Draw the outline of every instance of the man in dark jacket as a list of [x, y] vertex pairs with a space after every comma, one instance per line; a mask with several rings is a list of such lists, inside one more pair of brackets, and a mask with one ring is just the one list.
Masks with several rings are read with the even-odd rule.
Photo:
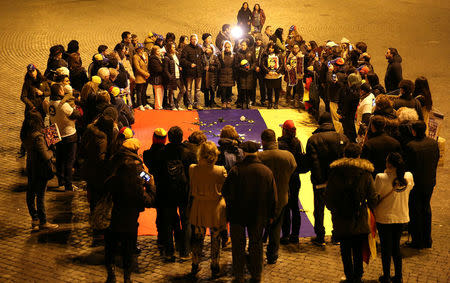
[[396, 48], [389, 48], [386, 53], [385, 56], [388, 61], [388, 64], [387, 69], [385, 75], [385, 88], [387, 93], [391, 92], [398, 89], [400, 81], [403, 79], [402, 74], [402, 67], [401, 65], [402, 59], [398, 52]]
[[265, 165], [270, 168], [274, 176], [277, 188], [277, 194], [278, 198], [276, 214], [274, 220], [268, 228], [269, 243], [267, 247], [267, 262], [270, 264], [274, 264], [277, 262], [279, 245], [280, 243], [280, 234], [283, 217], [288, 203], [289, 187], [289, 182], [292, 174], [297, 167], [297, 166], [294, 156], [289, 151], [278, 149], [275, 133], [272, 129], [267, 129], [262, 132], [261, 136], [263, 151], [258, 153], [258, 157], [262, 162]]
[[329, 172], [329, 165], [334, 161], [342, 157], [344, 148], [348, 141], [347, 136], [335, 132], [332, 122], [331, 116], [328, 112], [324, 112], [319, 119], [319, 127], [308, 140], [306, 148], [306, 152], [311, 171], [311, 181], [313, 185], [314, 199], [314, 213], [315, 223], [314, 228], [316, 235], [316, 237], [312, 239], [312, 242], [323, 247], [325, 244], [325, 227], [323, 226], [323, 222], [325, 203], [325, 190]]
[[222, 27], [222, 29], [218, 34], [216, 38], [215, 45], [221, 52], [222, 50], [224, 41], [231, 41], [231, 35], [230, 37], [231, 29], [231, 28], [229, 24], [224, 24]]
[[287, 150], [292, 153], [295, 159], [297, 166], [295, 170], [292, 174], [289, 181], [289, 190], [288, 203], [284, 212], [282, 227], [282, 237], [280, 240], [280, 244], [298, 243], [301, 224], [301, 220], [299, 208], [299, 192], [301, 185], [299, 174], [309, 171], [307, 163], [305, 159], [306, 156], [303, 151], [303, 147], [300, 141], [296, 136], [296, 129], [293, 120], [286, 120], [282, 127], [282, 136], [278, 140], [278, 149]]
[[344, 156], [346, 157], [336, 160], [330, 166], [330, 171], [326, 191], [326, 206], [331, 211], [334, 233], [335, 237], [340, 241], [341, 256], [346, 277], [346, 282], [360, 282], [363, 274], [363, 266], [362, 243], [366, 240], [370, 230], [368, 223], [368, 216], [367, 207], [374, 209], [378, 201], [378, 198], [375, 192], [373, 179], [371, 175], [374, 169], [372, 164], [367, 160], [358, 158], [361, 152], [360, 146], [354, 143], [351, 143], [346, 146]]
[[245, 229], [246, 227], [249, 239], [249, 261], [248, 266], [253, 282], [260, 282], [263, 265], [263, 254], [262, 233], [265, 226], [275, 218], [277, 198], [277, 191], [274, 177], [271, 170], [261, 162], [257, 156], [259, 145], [250, 141], [246, 141], [242, 146], [245, 156], [244, 160], [231, 169], [222, 189], [222, 194], [226, 201], [228, 218], [229, 216], [232, 244], [233, 272], [236, 282], [244, 282], [244, 268], [246, 260], [245, 253], [246, 242]]
[[258, 35], [255, 35], [255, 46], [252, 48], [255, 61], [255, 68], [254, 85], [253, 92], [251, 100], [253, 105], [256, 105], [256, 84], [258, 83], [259, 84], [260, 92], [260, 100], [261, 106], [265, 106], [266, 96], [266, 89], [264, 81], [264, 74], [262, 70], [262, 64], [261, 60], [263, 56], [264, 50], [263, 42], [262, 37], [260, 34], [256, 34]]
[[410, 244], [411, 247], [420, 249], [425, 248], [431, 248], [432, 244], [431, 231], [431, 208], [430, 204], [431, 198], [436, 182], [436, 172], [440, 154], [438, 144], [435, 140], [427, 137], [425, 133], [426, 129], [426, 124], [422, 121], [415, 121], [412, 126], [412, 132], [415, 138], [406, 145], [405, 152], [405, 159], [408, 170], [413, 174], [415, 184], [409, 196], [409, 205], [410, 217], [409, 230], [412, 240]]
[[199, 105], [201, 82], [202, 76], [205, 64], [204, 59], [203, 53], [203, 49], [198, 45], [198, 38], [196, 34], [190, 35], [190, 44], [186, 46], [183, 50], [181, 54], [180, 62], [183, 68], [184, 79], [186, 80], [187, 89], [189, 104], [193, 103], [192, 102], [192, 85], [195, 80], [195, 89], [193, 105], [195, 109], [201, 110], [203, 108]]
[[415, 109], [418, 115], [419, 119], [419, 120], [423, 120], [423, 116], [422, 107], [419, 101], [412, 96], [412, 94], [414, 91], [414, 83], [410, 80], [403, 80], [399, 82], [400, 96], [394, 100], [394, 104], [393, 109], [397, 110], [402, 107], [405, 107]]
[[370, 124], [370, 128], [371, 134], [369, 139], [366, 143], [365, 141], [362, 151], [361, 157], [370, 161], [374, 165], [375, 169], [373, 173], [373, 178], [379, 173], [383, 173], [386, 168], [386, 159], [389, 153], [394, 152], [401, 152], [401, 146], [399, 142], [394, 138], [386, 134], [384, 130], [386, 125], [386, 119], [382, 116], [377, 116], [372, 117]]

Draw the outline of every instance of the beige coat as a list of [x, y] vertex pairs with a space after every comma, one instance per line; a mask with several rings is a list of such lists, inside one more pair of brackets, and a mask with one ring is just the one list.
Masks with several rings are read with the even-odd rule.
[[222, 227], [226, 225], [226, 205], [221, 193], [223, 184], [227, 176], [227, 173], [224, 167], [215, 165], [213, 166], [202, 164], [192, 164], [189, 169], [191, 195], [193, 199], [190, 215], [190, 221], [192, 225], [208, 227]]
[[133, 64], [135, 79], [136, 84], [139, 84], [146, 83], [149, 76], [148, 67], [148, 58], [147, 54], [143, 51], [142, 56], [142, 58], [137, 52], [133, 57]]

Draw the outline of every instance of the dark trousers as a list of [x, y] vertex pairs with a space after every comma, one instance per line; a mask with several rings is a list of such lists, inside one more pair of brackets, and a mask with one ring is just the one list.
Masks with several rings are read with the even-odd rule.
[[395, 278], [402, 278], [402, 257], [400, 251], [400, 241], [402, 230], [403, 224], [385, 224], [377, 223], [378, 235], [379, 233], [381, 248], [381, 255], [383, 270], [383, 276], [386, 278], [390, 278], [390, 273], [391, 257], [393, 258], [395, 273]]
[[67, 137], [62, 138], [62, 140], [56, 144], [56, 174], [58, 178], [58, 183], [65, 186], [65, 189], [70, 190], [72, 189], [73, 171], [75, 161], [76, 157], [77, 147], [77, 138], [75, 133], [74, 135]]
[[355, 142], [356, 140], [357, 135], [356, 132], [354, 120], [354, 117], [350, 117], [352, 118], [345, 118], [342, 120], [342, 124], [344, 133], [351, 142]]
[[175, 98], [174, 91], [175, 93], [175, 89], [169, 89], [168, 92], [168, 101], [169, 107], [173, 108], [174, 107], [179, 107], [181, 102], [181, 99], [186, 96], [186, 90], [183, 83], [180, 79], [177, 79], [177, 87], [179, 92], [178, 93], [177, 98]]
[[46, 224], [46, 219], [45, 204], [44, 202], [45, 192], [47, 184], [47, 180], [44, 178], [36, 176], [28, 176], [28, 183], [26, 195], [26, 200], [30, 216], [31, 216], [32, 220], [39, 220], [41, 224]]
[[148, 104], [147, 99], [146, 90], [147, 92], [148, 83], [142, 83], [140, 84], [136, 84], [135, 89], [135, 98], [133, 94], [132, 97], [133, 107], [135, 108], [141, 106], [141, 105], [144, 106]]
[[191, 225], [189, 221], [189, 209], [187, 205], [180, 205], [178, 208], [179, 212], [179, 216], [181, 224], [181, 228], [180, 235], [179, 237], [176, 237], [176, 239], [179, 239], [179, 250], [180, 256], [187, 256], [191, 251], [191, 243], [192, 229]]
[[136, 247], [136, 243], [137, 231], [134, 233], [114, 232], [109, 229], [105, 231], [105, 264], [109, 273], [114, 265], [114, 260], [118, 245], [120, 242], [120, 254], [122, 257], [123, 263], [124, 277], [129, 278], [132, 272], [134, 260], [133, 256], [133, 252]]
[[205, 105], [206, 107], [210, 107], [215, 103], [214, 98], [215, 100], [215, 90], [213, 88], [209, 88], [204, 91], [204, 97]]
[[243, 108], [248, 106], [251, 99], [251, 95], [253, 91], [248, 89], [242, 89], [240, 90], [241, 98], [241, 103]]
[[344, 271], [346, 278], [349, 282], [355, 281], [356, 282], [362, 278], [363, 272], [363, 262], [362, 247], [363, 241], [367, 240], [367, 234], [360, 234], [362, 235], [357, 235], [339, 238], [340, 242], [341, 258], [343, 263]]
[[268, 232], [269, 240], [267, 248], [267, 252], [266, 255], [268, 260], [274, 260], [278, 259], [278, 252], [280, 244], [280, 235], [284, 214], [286, 207], [284, 207], [280, 212], [280, 213], [268, 227]]
[[[267, 93], [269, 104], [270, 105], [272, 105], [273, 102], [275, 102], [275, 104], [278, 104], [279, 100], [280, 92], [281, 89], [277, 88], [267, 88]], [[275, 101], [273, 101], [273, 93], [275, 93]]]
[[[207, 227], [199, 226], [193, 226], [192, 247], [192, 262], [195, 264], [199, 264], [202, 256], [203, 245]], [[220, 249], [221, 231], [226, 228], [224, 227], [219, 228], [215, 227], [210, 227], [211, 245], [211, 264], [218, 266], [220, 257]]]
[[[174, 255], [174, 237], [181, 256], [185, 256], [190, 253], [191, 235], [191, 226], [189, 222], [189, 215], [187, 212], [187, 208], [179, 207], [180, 215], [177, 211], [177, 207], [162, 207], [158, 209], [158, 226], [160, 231], [161, 231], [158, 237], [161, 246], [161, 250], [165, 253], [166, 256], [170, 256]], [[180, 221], [181, 223], [181, 229], [180, 226]]]
[[421, 248], [431, 248], [432, 244], [431, 231], [431, 227], [432, 215], [430, 203], [433, 191], [433, 188], [414, 187], [409, 196], [409, 216], [410, 214], [409, 233], [411, 234], [412, 242], [415, 246], [416, 245]]
[[256, 84], [258, 84], [260, 89], [260, 100], [261, 104], [265, 103], [266, 99], [267, 99], [265, 82], [263, 76], [257, 76], [259, 75], [255, 76], [255, 86], [254, 93], [252, 96], [252, 103], [255, 104], [256, 100]]
[[263, 251], [262, 234], [264, 226], [256, 224], [247, 226], [231, 223], [230, 227], [232, 246], [232, 252], [233, 272], [235, 279], [244, 279], [244, 269], [246, 261], [246, 255], [245, 251], [246, 247], [246, 242], [245, 227], [247, 230], [249, 241], [249, 255], [248, 268], [252, 278], [257, 281], [261, 280], [261, 275], [263, 267]]
[[325, 198], [325, 188], [317, 189], [316, 190], [315, 185], [313, 189], [314, 195], [314, 210], [313, 214], [315, 219], [314, 230], [316, 235], [318, 239], [324, 240], [325, 234], [325, 228], [323, 224], [324, 220]]
[[[300, 233], [301, 221], [300, 213], [299, 208], [299, 196], [298, 198], [300, 188], [300, 184], [296, 185], [290, 185], [289, 192], [289, 196], [288, 203], [284, 211], [283, 221], [282, 226], [282, 231], [283, 237], [289, 237], [290, 235], [294, 237], [298, 237]], [[292, 217], [292, 222], [291, 220]]]
[[287, 101], [291, 100], [295, 103], [296, 100], [298, 104], [299, 103], [303, 102], [304, 89], [302, 81], [299, 81], [297, 85], [293, 86], [287, 86], [286, 93], [286, 99]]
[[223, 103], [231, 103], [232, 91], [232, 87], [220, 87], [221, 101]]

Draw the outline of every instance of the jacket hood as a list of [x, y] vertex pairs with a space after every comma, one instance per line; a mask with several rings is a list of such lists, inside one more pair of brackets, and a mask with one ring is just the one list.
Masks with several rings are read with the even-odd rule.
[[390, 63], [401, 63], [402, 61], [402, 57], [398, 54], [396, 55], [394, 55], [392, 59], [389, 60]]
[[366, 171], [371, 172], [370, 173], [374, 171], [374, 167], [372, 163], [369, 161], [365, 159], [357, 158], [341, 158], [331, 163], [330, 168], [343, 167], [356, 167]]
[[334, 125], [331, 123], [326, 122], [326, 123], [321, 124], [313, 133], [314, 134], [322, 132], [335, 131]]
[[107, 137], [106, 133], [105, 133], [102, 131], [96, 126], [92, 123], [87, 126], [87, 130], [91, 132], [94, 135], [99, 138], [103, 138], [106, 139]]

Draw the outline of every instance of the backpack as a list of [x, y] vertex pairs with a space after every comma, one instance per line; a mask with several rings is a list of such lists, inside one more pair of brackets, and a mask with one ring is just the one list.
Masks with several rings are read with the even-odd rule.
[[181, 160], [170, 160], [166, 162], [166, 172], [167, 176], [166, 181], [167, 181], [166, 186], [168, 196], [172, 197], [178, 202], [176, 203], [182, 202], [185, 198], [187, 201], [188, 183], [188, 179], [185, 172], [184, 165]]

